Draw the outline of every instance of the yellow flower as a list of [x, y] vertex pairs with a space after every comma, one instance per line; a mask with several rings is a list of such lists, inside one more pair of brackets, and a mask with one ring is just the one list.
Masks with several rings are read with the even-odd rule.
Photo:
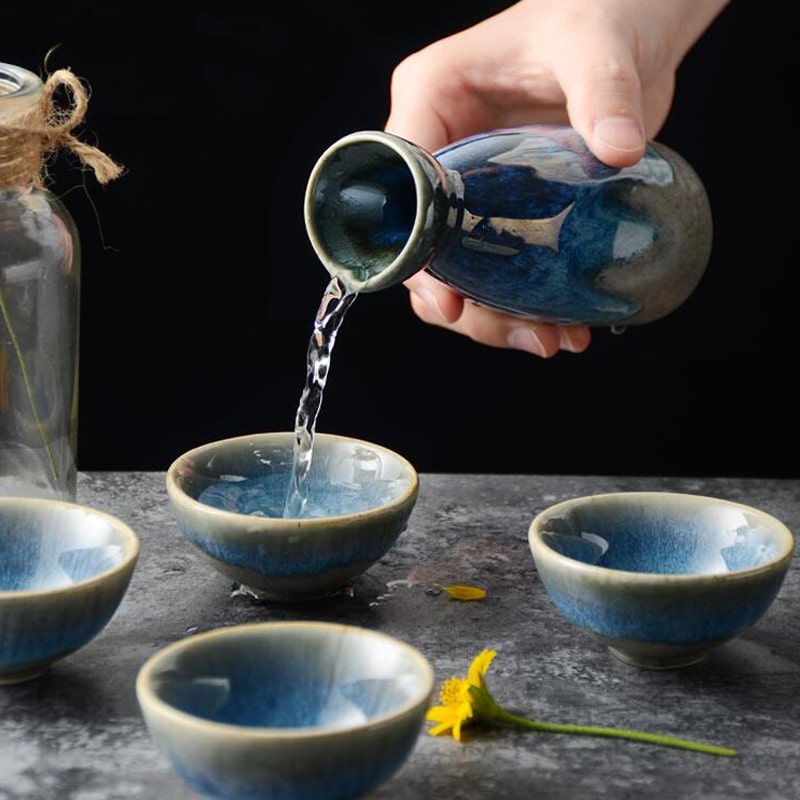
[[453, 736], [457, 741], [461, 741], [461, 727], [473, 717], [476, 710], [483, 716], [487, 698], [494, 705], [483, 678], [496, 654], [494, 650], [485, 649], [475, 657], [469, 667], [466, 678], [453, 677], [445, 681], [441, 689], [439, 698], [442, 704], [429, 709], [426, 719], [438, 723], [430, 731], [430, 735], [437, 735], [451, 731]]
[[481, 588], [465, 585], [458, 585], [442, 586], [438, 584], [433, 585], [446, 592], [453, 599], [464, 601], [479, 600], [484, 599], [487, 595], [487, 591]]
[[460, 741], [462, 728], [469, 723], [504, 723], [542, 732], [596, 736], [618, 738], [723, 756], [733, 756], [737, 754], [736, 750], [658, 734], [652, 734], [634, 730], [591, 725], [581, 725], [543, 722], [522, 717], [503, 710], [493, 698], [486, 684], [484, 677], [496, 655], [496, 650], [484, 649], [472, 661], [465, 677], [452, 677], [444, 682], [439, 695], [441, 705], [431, 707], [426, 714], [427, 720], [436, 723], [428, 732], [433, 736], [451, 732], [455, 740]]

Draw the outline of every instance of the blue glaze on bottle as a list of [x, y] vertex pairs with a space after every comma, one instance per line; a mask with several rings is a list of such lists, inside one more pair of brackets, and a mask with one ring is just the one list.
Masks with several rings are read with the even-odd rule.
[[659, 143], [649, 143], [645, 156], [634, 166], [614, 169], [597, 160], [571, 127], [539, 125], [496, 131], [469, 137], [432, 154], [407, 141], [384, 132], [355, 132], [331, 146], [317, 162], [307, 186], [305, 212], [308, 235], [325, 268], [355, 292], [373, 291], [403, 281], [422, 268], [478, 303], [521, 316], [551, 322], [614, 326], [645, 323], [664, 316], [682, 304], [695, 289], [708, 264], [713, 227], [707, 195], [696, 173], [679, 155]]

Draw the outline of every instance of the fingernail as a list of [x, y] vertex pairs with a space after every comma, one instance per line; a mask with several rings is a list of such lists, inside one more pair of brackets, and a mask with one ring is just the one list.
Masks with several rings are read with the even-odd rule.
[[424, 288], [414, 289], [414, 294], [435, 313], [441, 318], [443, 319], [443, 315], [436, 294], [428, 289]]
[[509, 347], [531, 353], [541, 357], [546, 357], [546, 352], [541, 342], [533, 330], [527, 327], [518, 327], [511, 330], [507, 336], [507, 340]]
[[563, 328], [559, 331], [560, 337], [559, 344], [560, 348], [569, 352], [576, 353], [582, 352], [588, 346], [585, 337], [568, 328]]
[[571, 338], [570, 331], [565, 328], [561, 328], [559, 332], [559, 348], [571, 352], [576, 350]]
[[640, 150], [645, 145], [645, 138], [639, 125], [633, 118], [625, 116], [618, 116], [601, 119], [595, 123], [593, 131], [595, 138], [609, 148], [622, 152], [632, 152]]

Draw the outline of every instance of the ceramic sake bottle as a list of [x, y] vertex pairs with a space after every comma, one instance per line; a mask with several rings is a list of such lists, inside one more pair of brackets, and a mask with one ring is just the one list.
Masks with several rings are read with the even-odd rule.
[[393, 134], [377, 131], [352, 132], [329, 147], [314, 165], [305, 193], [305, 224], [312, 246], [325, 268], [352, 292], [371, 292], [401, 282], [422, 268], [477, 303], [524, 317], [552, 322], [621, 327], [655, 321], [674, 310], [690, 297], [707, 267], [712, 243], [712, 220], [707, 194], [696, 172], [680, 155], [660, 143], [650, 142], [643, 160], [629, 168], [611, 168], [594, 157], [575, 130], [566, 126], [537, 125], [493, 131], [463, 139], [433, 154]]

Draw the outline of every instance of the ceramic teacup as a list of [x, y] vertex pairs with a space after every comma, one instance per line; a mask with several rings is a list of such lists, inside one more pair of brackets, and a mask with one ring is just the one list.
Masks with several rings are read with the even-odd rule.
[[301, 516], [285, 516], [294, 460], [294, 434], [288, 431], [241, 436], [204, 444], [181, 455], [167, 470], [166, 485], [173, 510], [183, 534], [217, 571], [247, 588], [259, 598], [284, 601], [310, 600], [334, 595], [388, 552], [407, 525], [417, 497], [419, 481], [416, 470], [404, 457], [382, 446], [350, 437], [316, 433], [310, 470], [303, 484], [306, 502]]
[[615, 656], [631, 664], [655, 669], [691, 665], [759, 620], [774, 601], [785, 578], [795, 547], [795, 537], [783, 522], [763, 511], [738, 502], [699, 495], [658, 492], [620, 492], [573, 498], [549, 507], [537, 515], [529, 527], [529, 543], [538, 573], [553, 603], [568, 620], [606, 643]]
[[434, 671], [425, 657], [413, 647], [384, 633], [353, 626], [321, 622], [274, 622], [238, 625], [194, 635], [169, 645], [151, 657], [141, 668], [136, 683], [137, 697], [149, 732], [180, 777], [199, 794], [221, 800], [346, 800], [360, 796], [390, 779], [408, 758], [418, 739], [434, 687]]
[[42, 498], [0, 497], [0, 684], [16, 683], [36, 678], [48, 670], [52, 664], [85, 646], [108, 624], [125, 595], [137, 561], [140, 547], [138, 538], [131, 528], [120, 520], [104, 512], [74, 503]]

